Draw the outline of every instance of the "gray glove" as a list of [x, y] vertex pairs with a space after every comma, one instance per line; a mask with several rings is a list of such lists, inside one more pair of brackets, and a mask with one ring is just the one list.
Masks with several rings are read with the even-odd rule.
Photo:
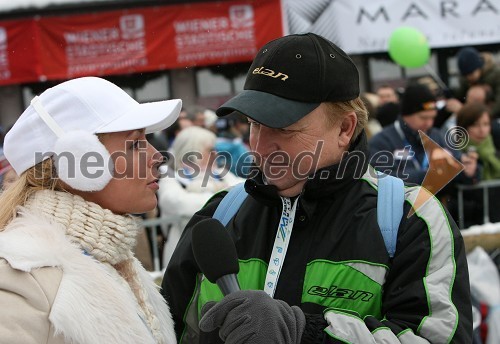
[[262, 290], [246, 290], [235, 292], [226, 296], [218, 303], [210, 302], [203, 307], [201, 320], [199, 324], [200, 329], [205, 332], [211, 332], [220, 327], [219, 336], [226, 344], [260, 344], [264, 343], [287, 344], [296, 344], [300, 343], [306, 322], [304, 313], [298, 306], [290, 306], [284, 301], [272, 299]]

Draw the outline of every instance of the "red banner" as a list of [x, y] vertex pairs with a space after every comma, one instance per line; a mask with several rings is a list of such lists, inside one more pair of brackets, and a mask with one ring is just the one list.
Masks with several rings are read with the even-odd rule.
[[39, 22], [40, 34], [40, 42], [44, 49], [40, 51], [43, 70], [47, 77], [63, 79], [84, 75], [100, 75], [153, 70], [159, 69], [164, 63], [163, 47], [167, 46], [169, 37], [165, 19], [167, 11], [152, 8], [136, 10], [130, 12], [118, 11], [75, 16], [42, 18]]
[[193, 5], [179, 6], [178, 11], [174, 19], [170, 24], [174, 32], [175, 42], [176, 60], [172, 61], [175, 66], [225, 63], [247, 61], [252, 60], [259, 48], [270, 40], [283, 35], [281, 6], [279, 1], [264, 1], [242, 2], [235, 1], [233, 2], [223, 2], [216, 5], [208, 3], [204, 4], [197, 4], [194, 11]]
[[0, 85], [5, 84], [10, 84], [37, 81], [40, 74], [40, 67], [35, 47], [36, 42], [35, 23], [33, 20], [19, 20], [17, 21], [10, 21], [0, 22]]
[[[0, 23], [0, 28], [6, 28], [5, 41], [16, 48], [0, 48], [0, 84], [49, 79], [66, 79], [79, 76], [119, 74], [238, 62], [251, 61], [259, 48], [270, 40], [283, 35], [281, 0], [246, 0], [153, 7], [93, 13], [93, 14], [45, 17], [31, 20]], [[0, 44], [2, 44], [2, 33], [0, 29]]]

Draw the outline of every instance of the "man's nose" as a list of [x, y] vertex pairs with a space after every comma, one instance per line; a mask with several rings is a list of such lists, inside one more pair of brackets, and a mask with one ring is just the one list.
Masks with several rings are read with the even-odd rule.
[[255, 151], [264, 157], [272, 153], [273, 152], [278, 150], [278, 145], [274, 139], [273, 131], [274, 129], [266, 127], [261, 125], [258, 133], [257, 134], [257, 138], [255, 147]]

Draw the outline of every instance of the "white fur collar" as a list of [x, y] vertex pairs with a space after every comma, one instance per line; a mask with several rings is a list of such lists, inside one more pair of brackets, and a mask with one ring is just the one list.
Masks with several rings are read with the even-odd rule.
[[[25, 271], [47, 266], [57, 266], [62, 268], [63, 276], [49, 318], [58, 333], [62, 333], [68, 342], [77, 343], [151, 343], [155, 342], [148, 328], [139, 318], [141, 311], [132, 292], [123, 278], [109, 265], [100, 263], [93, 258], [82, 253], [81, 249], [64, 237], [65, 230], [61, 225], [49, 222], [38, 215], [25, 211], [10, 223], [0, 235], [0, 256], [6, 259], [13, 268]], [[168, 307], [153, 282], [138, 261], [133, 258], [139, 277], [160, 324], [162, 343], [176, 343], [172, 320]]]

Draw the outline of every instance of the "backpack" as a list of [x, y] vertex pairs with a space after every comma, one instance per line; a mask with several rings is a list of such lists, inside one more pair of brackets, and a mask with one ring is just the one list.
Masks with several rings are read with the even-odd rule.
[[[377, 219], [389, 257], [393, 258], [395, 253], [398, 230], [403, 214], [403, 209], [405, 197], [404, 184], [402, 180], [393, 176], [377, 171], [378, 186], [377, 207]], [[233, 186], [223, 198], [212, 217], [218, 220], [225, 226], [236, 213], [248, 195], [245, 190], [244, 182]]]

